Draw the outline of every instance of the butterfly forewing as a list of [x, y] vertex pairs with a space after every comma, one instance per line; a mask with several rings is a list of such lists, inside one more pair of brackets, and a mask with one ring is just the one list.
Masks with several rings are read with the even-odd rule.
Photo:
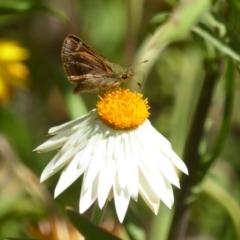
[[71, 77], [78, 76], [86, 75], [95, 71], [105, 73], [103, 72], [111, 70], [110, 68], [106, 68], [102, 61], [99, 61], [97, 56], [96, 58], [96, 53], [91, 51], [87, 45], [79, 39], [74, 36], [70, 35], [64, 42], [62, 50], [62, 57], [64, 68], [67, 74], [71, 81]]
[[[102, 56], [95, 51], [80, 39], [73, 35], [68, 35], [63, 44], [61, 56], [62, 58], [64, 69], [67, 75], [70, 82], [78, 84], [74, 91], [75, 93], [83, 91], [96, 91], [100, 89], [109, 89], [114, 88], [118, 86], [121, 81], [126, 81], [125, 73], [126, 69], [121, 67]], [[133, 74], [131, 71], [131, 77]]]

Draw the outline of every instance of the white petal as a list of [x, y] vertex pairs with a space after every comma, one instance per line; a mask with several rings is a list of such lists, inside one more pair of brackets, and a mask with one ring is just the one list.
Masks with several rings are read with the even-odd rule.
[[[83, 149], [84, 149], [84, 152], [86, 148], [85, 148], [88, 142], [88, 141], [81, 136], [81, 134], [79, 137], [79, 134], [74, 134], [65, 144], [61, 150], [59, 152], [59, 158], [58, 162], [54, 165], [54, 168], [59, 168], [59, 166], [64, 166], [67, 161], [71, 160], [74, 156], [75, 155]], [[77, 145], [76, 143], [77, 141]]]
[[[139, 142], [139, 143], [145, 151], [146, 152], [148, 152], [148, 155], [151, 163], [154, 163], [154, 167], [158, 167], [159, 169], [166, 178], [173, 184], [178, 187], [180, 187], [179, 182], [178, 176], [171, 162], [170, 161], [170, 157], [167, 157], [160, 152], [157, 147], [157, 143], [154, 142], [154, 139], [151, 139], [152, 135], [147, 132], [148, 131], [144, 132], [144, 131], [141, 133], [144, 137], [141, 138], [141, 142]], [[145, 161], [144, 164], [146, 165]]]
[[172, 206], [174, 202], [174, 198], [172, 186], [170, 182], [167, 180], [169, 179], [167, 179], [162, 175], [164, 183], [165, 183], [165, 186], [168, 193], [169, 198], [170, 198], [172, 204]]
[[[151, 126], [152, 131], [150, 132], [149, 130], [149, 134], [155, 135], [155, 139], [154, 137], [155, 142], [155, 146], [158, 147], [158, 148], [172, 163], [173, 164], [179, 169], [186, 174], [188, 174], [188, 172], [187, 168], [185, 164], [177, 155], [171, 148], [171, 146], [167, 139], [166, 139], [157, 131], [152, 127]], [[158, 144], [158, 141], [163, 141], [164, 143], [163, 139], [165, 139], [165, 147]], [[171, 182], [175, 185], [179, 187], [178, 184], [174, 184], [174, 182]], [[172, 173], [174, 175], [172, 170], [170, 170]]]
[[114, 133], [117, 132], [117, 131], [111, 128], [110, 128], [105, 124], [98, 118], [94, 121], [96, 121], [96, 125], [98, 125], [100, 130], [101, 130], [101, 134], [102, 133], [104, 138], [106, 138], [112, 134], [116, 134]]
[[[98, 139], [97, 144], [97, 145], [95, 144], [93, 145], [95, 149], [94, 150], [93, 154], [89, 167], [85, 173], [85, 187], [88, 188], [99, 172], [101, 165], [104, 164], [105, 157], [107, 149], [106, 144], [107, 146], [107, 140], [105, 139]], [[91, 143], [89, 142], [89, 144], [93, 144]], [[101, 137], [100, 134], [99, 137]], [[98, 141], [101, 140], [103, 141]]]
[[59, 156], [59, 153], [57, 153], [48, 164], [43, 171], [40, 178], [40, 182], [43, 182], [44, 181], [53, 175], [63, 167], [61, 167], [53, 169], [53, 167], [58, 160]]
[[146, 129], [147, 129], [148, 132], [152, 132], [152, 133], [156, 134], [156, 135], [158, 138], [161, 144], [165, 145], [165, 147], [171, 148], [171, 145], [169, 141], [161, 134], [153, 127], [148, 119], [147, 119], [142, 126], [143, 127]]
[[169, 157], [169, 158], [173, 165], [174, 165], [180, 170], [184, 173], [188, 175], [188, 170], [185, 164], [182, 159], [180, 159], [177, 155], [172, 149], [164, 147], [159, 147], [158, 143], [157, 145], [157, 140], [163, 137], [160, 133], [153, 128], [152, 127], [152, 132], [155, 134], [156, 146], [158, 146], [159, 150], [166, 156]]
[[149, 184], [161, 200], [170, 208], [171, 208], [173, 203], [171, 195], [168, 188], [170, 186], [166, 186], [166, 184], [161, 173], [157, 168], [153, 168], [152, 170], [153, 171], [149, 173], [144, 167], [142, 163], [139, 163], [140, 170], [139, 173], [139, 179], [144, 178], [147, 180]]
[[136, 134], [135, 139], [136, 137], [136, 139], [133, 144], [134, 144], [135, 154], [136, 154], [138, 158], [138, 162], [141, 161], [144, 166], [145, 169], [149, 172], [151, 172], [154, 167], [154, 166], [150, 160], [149, 158], [148, 151], [149, 150], [145, 150], [145, 146], [142, 143], [140, 139], [140, 137], [144, 137]]
[[138, 155], [136, 153], [134, 156], [133, 151], [137, 149], [133, 149], [130, 143], [135, 141], [135, 135], [133, 131], [129, 132], [129, 138], [125, 145], [125, 155], [127, 162], [128, 166], [126, 169], [126, 176], [128, 176], [128, 182], [127, 180], [128, 189], [132, 198], [136, 201], [137, 201], [138, 197], [138, 179], [139, 181], [138, 172], [138, 167], [137, 163], [138, 159]]
[[85, 180], [85, 176], [84, 175], [83, 182], [81, 192], [80, 200], [79, 205], [79, 211], [81, 214], [87, 210], [93, 203], [96, 200], [97, 196], [98, 178], [98, 176], [96, 177], [92, 183], [92, 185], [84, 191], [83, 189], [84, 189]]
[[[43, 172], [41, 176], [41, 181], [43, 181], [45, 180], [56, 173], [56, 172], [67, 164], [74, 156], [76, 154], [83, 148], [86, 144], [85, 140], [83, 140], [82, 145], [80, 144], [75, 147], [76, 148], [70, 147], [74, 145], [74, 140], [70, 139], [69, 139], [62, 149], [58, 152], [46, 167]], [[77, 139], [77, 135], [73, 136]]]
[[154, 163], [155, 162], [162, 174], [167, 180], [177, 187], [180, 188], [180, 185], [178, 176], [172, 164], [170, 163], [168, 159], [158, 158], [160, 159], [153, 159]]
[[121, 188], [120, 183], [119, 185], [119, 180], [118, 171], [117, 173], [114, 180], [113, 188], [114, 194], [114, 198], [115, 206], [118, 218], [121, 223], [122, 223], [126, 213], [129, 203], [130, 199], [130, 195], [127, 188]]
[[114, 153], [115, 141], [116, 135], [113, 134], [109, 136], [107, 140], [106, 153], [105, 161], [103, 161], [101, 167], [99, 175], [98, 195], [98, 199], [99, 207], [102, 208], [107, 198], [111, 188], [112, 188], [113, 182], [116, 172], [116, 163], [114, 160]]
[[184, 162], [179, 158], [177, 154], [173, 151], [172, 154], [171, 159], [170, 159], [173, 164], [184, 173], [187, 175], [188, 175], [188, 170]]
[[152, 127], [150, 123], [150, 127], [146, 129], [145, 127], [145, 132], [149, 135], [151, 136], [151, 142], [155, 142], [156, 143], [155, 147], [159, 149], [160, 152], [168, 158], [170, 158], [170, 157], [172, 153], [172, 148], [170, 142], [154, 128]]
[[156, 164], [161, 172], [163, 176], [165, 176], [167, 180], [177, 187], [180, 188], [179, 179], [177, 174], [174, 168], [171, 163], [170, 163], [168, 159], [163, 159], [159, 158], [161, 159], [153, 159], [153, 160]]
[[61, 168], [65, 166], [68, 162], [72, 160], [75, 155], [79, 152], [80, 152], [80, 149], [69, 148], [67, 151], [62, 149], [58, 152], [58, 160], [52, 168], [53, 170]]
[[57, 135], [53, 137], [52, 137], [48, 140], [39, 146], [35, 149], [32, 151], [38, 151], [42, 153], [42, 152], [46, 152], [58, 149], [62, 147], [65, 141], [66, 142], [68, 138], [65, 134], [60, 134], [58, 135]]
[[107, 162], [106, 160], [106, 163], [102, 166], [101, 167], [99, 174], [98, 193], [98, 201], [100, 209], [103, 207], [109, 194], [111, 189], [113, 185], [113, 183], [116, 173], [116, 164], [112, 161]]
[[[98, 139], [98, 135], [94, 135], [89, 141], [88, 144], [83, 151], [83, 155], [82, 158], [89, 159], [90, 163], [91, 162], [94, 155], [95, 147], [97, 143]], [[86, 173], [84, 175], [85, 180], [85, 184], [83, 186], [83, 191], [84, 191], [88, 188], [91, 183], [89, 180], [90, 178], [91, 180], [91, 175], [88, 176], [88, 177], [87, 179], [88, 172], [88, 170], [86, 170]]]
[[151, 150], [150, 158], [152, 162], [154, 162], [161, 172], [171, 183], [179, 188], [180, 187], [179, 180], [178, 176], [169, 158], [167, 158], [158, 151], [157, 150], [157, 149], [153, 147]]
[[124, 143], [127, 138], [126, 139], [127, 135], [124, 132], [117, 135], [115, 143], [116, 145], [114, 154], [114, 158], [116, 161], [117, 166], [117, 170], [118, 174], [117, 173], [118, 180], [118, 184], [119, 184], [121, 188], [125, 188], [127, 185], [128, 177], [126, 174], [126, 170], [128, 166], [127, 163], [125, 156], [124, 147]]
[[53, 127], [49, 129], [48, 134], [57, 134], [65, 131], [73, 127], [79, 126], [79, 124], [83, 122], [85, 124], [84, 122], [90, 120], [92, 117], [91, 112], [87, 114], [78, 118], [63, 124], [58, 126]]
[[87, 159], [83, 159], [82, 157], [82, 153], [84, 152], [79, 152], [69, 164], [63, 171], [62, 173], [55, 189], [54, 196], [55, 198], [60, 194], [73, 183], [76, 179], [80, 177], [84, 171], [85, 171], [89, 164], [89, 160]]
[[159, 209], [160, 203], [159, 197], [157, 195], [153, 190], [146, 179], [141, 177], [140, 176], [139, 183], [139, 192], [143, 199], [147, 204], [152, 211], [157, 215]]
[[93, 127], [91, 126], [89, 126], [84, 129], [85, 130], [79, 129], [77, 130], [72, 134], [71, 135], [66, 142], [63, 147], [63, 149], [67, 149], [71, 147], [79, 147], [79, 145], [84, 143], [87, 142], [93, 131]]

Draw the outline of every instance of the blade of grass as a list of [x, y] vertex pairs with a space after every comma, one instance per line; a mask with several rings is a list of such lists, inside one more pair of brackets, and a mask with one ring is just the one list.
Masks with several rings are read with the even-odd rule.
[[189, 176], [183, 175], [181, 181], [181, 189], [176, 197], [176, 201], [175, 210], [172, 223], [170, 230], [168, 239], [180, 240], [185, 238], [185, 232], [187, 227], [188, 219], [189, 214], [191, 209], [191, 204], [186, 202], [187, 198], [192, 197], [192, 188], [198, 184], [198, 176], [200, 164], [199, 147], [201, 141], [208, 110], [211, 103], [211, 100], [216, 81], [219, 77], [219, 68], [218, 64], [214, 61], [209, 61], [205, 63], [206, 70], [206, 74], [203, 85], [193, 118], [188, 135], [185, 146], [184, 151], [183, 158], [188, 168], [189, 172]]

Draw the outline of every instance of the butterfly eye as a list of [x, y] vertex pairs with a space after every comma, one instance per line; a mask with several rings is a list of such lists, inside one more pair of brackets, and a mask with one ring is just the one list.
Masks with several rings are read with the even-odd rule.
[[123, 73], [122, 75], [122, 79], [127, 79], [128, 78], [128, 74], [127, 73]]

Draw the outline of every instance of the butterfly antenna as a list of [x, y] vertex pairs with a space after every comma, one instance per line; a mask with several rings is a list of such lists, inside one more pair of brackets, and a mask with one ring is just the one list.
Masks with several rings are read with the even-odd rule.
[[138, 85], [139, 85], [141, 90], [142, 90], [142, 86], [143, 86], [146, 79], [146, 77], [144, 73], [143, 74], [143, 79], [142, 83], [138, 83]]
[[145, 60], [145, 61], [138, 63], [128, 68], [129, 69], [131, 69], [141, 64], [148, 62], [148, 60]]
[[[142, 89], [142, 87], [146, 79], [146, 77], [144, 73], [141, 74], [143, 74], [143, 78], [142, 82], [137, 82], [137, 81], [133, 79], [133, 80], [138, 86], [141, 91]], [[139, 72], [136, 73], [136, 74], [137, 75]]]

